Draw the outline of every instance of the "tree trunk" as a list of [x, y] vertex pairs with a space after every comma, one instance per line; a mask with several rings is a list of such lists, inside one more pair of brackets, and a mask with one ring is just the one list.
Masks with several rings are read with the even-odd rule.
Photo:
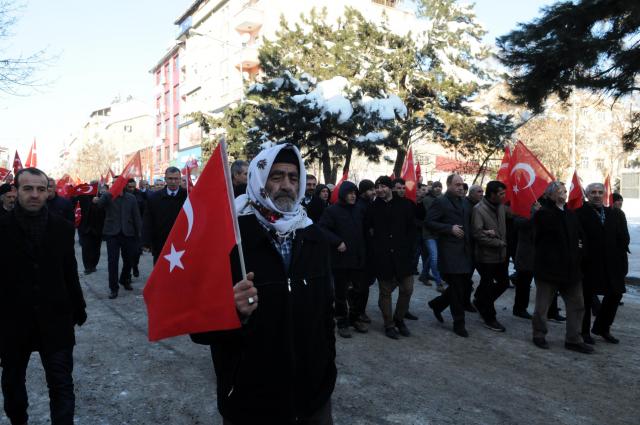
[[400, 174], [403, 166], [410, 140], [410, 133], [406, 131], [401, 138], [402, 142], [400, 146], [396, 150], [397, 154], [393, 170], [393, 172], [396, 177], [400, 177]]
[[349, 170], [353, 152], [353, 146], [350, 144], [349, 144], [345, 159], [345, 163], [343, 169], [343, 175], [344, 173], [344, 172]]
[[322, 170], [325, 184], [331, 182], [332, 170], [331, 157], [330, 157], [328, 144], [325, 139], [322, 143], [320, 150], [322, 151], [321, 156]]
[[494, 149], [486, 156], [481, 165], [474, 179], [472, 184], [476, 184], [478, 179], [482, 173], [482, 180], [484, 180], [484, 175], [486, 172], [486, 165], [490, 158], [494, 155], [497, 150], [498, 149]]

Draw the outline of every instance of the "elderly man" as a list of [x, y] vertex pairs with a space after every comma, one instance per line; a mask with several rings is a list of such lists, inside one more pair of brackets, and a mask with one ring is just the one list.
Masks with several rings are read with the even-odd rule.
[[49, 390], [51, 423], [58, 425], [72, 425], [74, 421], [75, 398], [72, 374], [73, 366], [73, 348], [75, 344], [74, 326], [83, 324], [86, 320], [85, 303], [79, 280], [74, 250], [74, 228], [72, 224], [46, 209], [48, 177], [40, 170], [35, 168], [25, 168], [17, 173], [15, 180], [18, 196], [16, 207], [9, 215], [0, 218], [0, 269], [4, 271], [0, 284], [0, 359], [2, 363], [2, 389], [6, 414], [12, 424], [26, 424], [28, 420], [28, 400], [25, 385], [26, 372], [32, 351], [38, 351], [44, 369]]
[[582, 234], [578, 220], [573, 212], [566, 208], [567, 190], [563, 183], [556, 181], [549, 184], [545, 192], [545, 199], [541, 201], [542, 206], [533, 217], [533, 236], [535, 253], [534, 260], [534, 274], [536, 285], [536, 300], [532, 323], [534, 344], [539, 348], [548, 349], [550, 345], [546, 342], [548, 309], [557, 291], [559, 291], [564, 300], [567, 312], [565, 348], [582, 353], [589, 354], [593, 352], [593, 348], [584, 343], [580, 330], [583, 315], [585, 310], [582, 297], [580, 259], [582, 248]]
[[212, 354], [217, 379], [218, 407], [225, 425], [274, 424], [332, 424], [331, 396], [336, 380], [334, 319], [333, 314], [333, 291], [329, 258], [330, 247], [323, 230], [309, 220], [300, 204], [305, 192], [306, 175], [302, 158], [297, 148], [290, 144], [280, 144], [262, 151], [252, 161], [249, 168], [250, 177], [246, 194], [235, 199], [248, 276], [243, 280], [237, 250], [232, 255], [231, 261], [235, 284], [234, 289], [235, 303], [243, 324], [242, 330], [230, 332], [215, 332], [191, 335], [195, 342], [213, 345]]
[[56, 181], [52, 178], [48, 178], [48, 189], [47, 208], [52, 213], [60, 216], [71, 223], [74, 223], [75, 219], [74, 206], [68, 199], [58, 196], [56, 189]]
[[[614, 321], [622, 294], [626, 292], [624, 279], [628, 270], [627, 254], [630, 241], [627, 229], [623, 225], [623, 220], [619, 209], [603, 206], [604, 193], [604, 186], [600, 183], [594, 183], [587, 186], [586, 191], [588, 201], [576, 212], [584, 232], [586, 253], [583, 258], [582, 267], [584, 275], [583, 290], [585, 310], [582, 328], [582, 334], [585, 341], [591, 344], [595, 343], [590, 333], [601, 336], [607, 342], [616, 344], [620, 341], [610, 333], [610, 328]], [[591, 328], [591, 308], [593, 295], [604, 295], [597, 317]]]
[[438, 321], [443, 323], [442, 311], [449, 306], [453, 319], [453, 329], [456, 334], [462, 337], [469, 337], [465, 325], [465, 310], [464, 305], [466, 289], [473, 270], [473, 261], [471, 247], [472, 228], [471, 223], [471, 211], [468, 206], [463, 200], [464, 195], [463, 180], [458, 174], [452, 174], [447, 177], [447, 191], [444, 196], [437, 198], [427, 213], [425, 221], [426, 227], [438, 236], [438, 251], [439, 255], [438, 268], [444, 279], [449, 285], [442, 295], [432, 300], [428, 304]]
[[241, 160], [235, 160], [231, 165], [231, 169], [232, 183], [235, 197], [239, 196], [245, 193], [247, 184], [248, 174], [248, 169], [249, 165], [247, 161]]
[[17, 196], [17, 192], [14, 186], [8, 183], [0, 185], [0, 204], [1, 202], [0, 211], [0, 217], [8, 214], [14, 209]]

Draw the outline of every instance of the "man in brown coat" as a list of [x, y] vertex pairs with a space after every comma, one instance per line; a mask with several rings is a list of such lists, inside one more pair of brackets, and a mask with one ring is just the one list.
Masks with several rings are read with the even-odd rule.
[[506, 195], [506, 186], [501, 181], [492, 181], [487, 184], [484, 199], [474, 206], [472, 214], [472, 223], [473, 237], [475, 241], [474, 250], [476, 267], [481, 276], [480, 283], [475, 292], [474, 304], [484, 321], [487, 328], [498, 332], [504, 332], [506, 328], [497, 321], [494, 303], [504, 292], [509, 287], [506, 224], [506, 215], [503, 203]]

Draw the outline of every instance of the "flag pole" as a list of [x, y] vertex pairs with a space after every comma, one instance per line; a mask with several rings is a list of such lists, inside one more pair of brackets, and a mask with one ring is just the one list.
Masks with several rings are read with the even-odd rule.
[[246, 280], [247, 276], [240, 231], [239, 228], [233, 193], [232, 181], [228, 162], [226, 142], [223, 137], [220, 142], [220, 143], [225, 180], [227, 187], [228, 200], [230, 208], [231, 208], [234, 231], [239, 256], [241, 271], [244, 280]]

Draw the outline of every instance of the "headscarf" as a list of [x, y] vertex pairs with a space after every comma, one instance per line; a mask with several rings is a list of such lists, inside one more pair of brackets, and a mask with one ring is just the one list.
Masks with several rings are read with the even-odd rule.
[[[306, 188], [306, 170], [299, 150], [294, 145], [286, 143], [269, 147], [261, 151], [249, 164], [246, 194], [238, 196], [235, 200], [236, 211], [239, 216], [250, 215], [255, 215], [258, 220], [269, 229], [273, 229], [278, 237], [284, 238], [295, 235], [296, 230], [309, 227], [313, 223], [307, 216], [301, 202], [304, 197]], [[298, 195], [293, 210], [289, 212], [280, 211], [266, 193], [266, 186], [270, 171], [278, 154], [284, 149], [291, 149], [299, 160], [299, 184]]]

